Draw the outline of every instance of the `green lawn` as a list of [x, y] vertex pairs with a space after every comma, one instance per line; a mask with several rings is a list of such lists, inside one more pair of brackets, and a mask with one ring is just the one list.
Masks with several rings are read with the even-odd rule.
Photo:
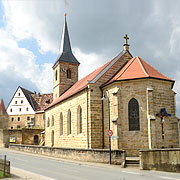
[[4, 175], [3, 171], [0, 171], [0, 179], [4, 178], [8, 177], [10, 177], [10, 175], [7, 175], [4, 177]]

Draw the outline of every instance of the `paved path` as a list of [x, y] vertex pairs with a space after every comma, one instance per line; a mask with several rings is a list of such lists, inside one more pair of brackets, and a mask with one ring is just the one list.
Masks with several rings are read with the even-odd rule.
[[6, 154], [8, 159], [11, 161], [12, 173], [20, 177], [13, 177], [14, 179], [18, 179], [47, 180], [51, 180], [55, 179], [60, 180], [180, 180], [180, 174], [176, 173], [171, 173], [156, 171], [148, 171], [140, 170], [137, 168], [122, 168], [119, 166], [103, 164], [93, 163], [88, 163], [73, 161], [65, 160], [61, 159], [42, 156], [38, 155], [34, 155], [17, 151], [13, 151], [9, 149], [0, 149], [0, 155]]

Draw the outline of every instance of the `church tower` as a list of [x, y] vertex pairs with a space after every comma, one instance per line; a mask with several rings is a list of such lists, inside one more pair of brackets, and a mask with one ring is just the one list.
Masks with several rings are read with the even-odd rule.
[[54, 65], [53, 67], [54, 73], [54, 85], [53, 98], [54, 100], [60, 96], [68, 89], [74, 84], [78, 81], [78, 67], [80, 63], [78, 61], [75, 57], [72, 52], [70, 41], [67, 24], [66, 18], [66, 14], [65, 13], [65, 18], [62, 36], [61, 43], [60, 53], [57, 60]]

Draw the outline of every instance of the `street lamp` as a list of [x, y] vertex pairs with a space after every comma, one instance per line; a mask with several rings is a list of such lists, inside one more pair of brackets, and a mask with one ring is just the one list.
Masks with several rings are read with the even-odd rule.
[[[109, 131], [107, 132], [110, 132], [110, 103], [109, 96], [109, 92], [110, 91], [106, 90], [103, 95], [102, 100], [103, 101], [107, 99], [108, 103], [108, 110], [109, 124]], [[109, 135], [109, 164], [111, 164], [111, 135], [107, 134]]]

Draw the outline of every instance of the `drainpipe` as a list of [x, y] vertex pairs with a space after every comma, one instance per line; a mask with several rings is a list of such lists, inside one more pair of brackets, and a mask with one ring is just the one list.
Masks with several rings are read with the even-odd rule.
[[179, 141], [179, 148], [180, 146], [180, 119], [178, 118], [177, 117], [178, 121], [178, 133], [179, 139], [178, 137]]
[[146, 90], [147, 96], [147, 113], [148, 127], [148, 139], [149, 149], [152, 149], [152, 145], [151, 134], [151, 125], [149, 111], [149, 91], [153, 91], [153, 89], [151, 88], [147, 88], [147, 92]]
[[88, 102], [89, 104], [89, 100], [88, 95], [89, 97], [88, 87], [86, 88], [87, 94], [87, 147], [89, 150], [89, 131], [88, 127], [89, 129], [88, 123], [89, 111], [88, 110], [89, 106]]
[[[104, 101], [102, 101], [102, 149], [104, 149]], [[103, 97], [103, 91], [101, 88], [101, 97]]]

